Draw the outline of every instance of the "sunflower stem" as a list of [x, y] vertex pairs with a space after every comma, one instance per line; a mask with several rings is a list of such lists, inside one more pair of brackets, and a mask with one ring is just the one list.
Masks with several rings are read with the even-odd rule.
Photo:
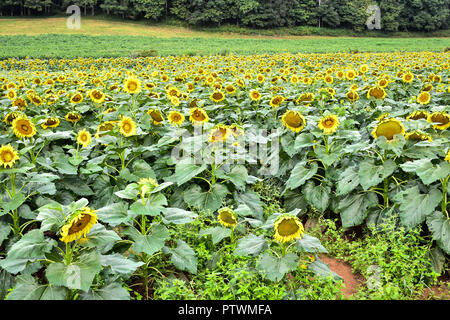
[[384, 191], [383, 195], [384, 203], [384, 207], [387, 208], [389, 207], [389, 199], [388, 195], [389, 187], [389, 177], [388, 177], [384, 179]]
[[442, 180], [441, 179], [443, 194], [443, 198], [441, 206], [442, 210], [442, 213], [446, 215], [447, 219], [450, 219], [447, 209], [447, 203], [448, 205], [447, 198], [447, 184], [449, 180], [450, 176], [448, 176], [448, 177]]

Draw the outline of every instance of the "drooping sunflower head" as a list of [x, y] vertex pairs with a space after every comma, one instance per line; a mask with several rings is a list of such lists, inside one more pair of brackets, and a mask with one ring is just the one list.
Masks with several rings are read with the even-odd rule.
[[18, 138], [29, 138], [35, 135], [36, 133], [36, 129], [32, 121], [28, 119], [25, 115], [23, 115], [14, 119], [12, 122], [13, 131]]
[[103, 136], [108, 134], [109, 131], [113, 130], [116, 124], [116, 122], [112, 121], [107, 121], [98, 125], [97, 130], [95, 136], [97, 138], [99, 138]]
[[141, 82], [138, 78], [132, 77], [128, 77], [124, 82], [124, 91], [128, 93], [138, 94], [141, 90]]
[[179, 126], [184, 122], [185, 118], [185, 116], [181, 113], [177, 111], [171, 111], [168, 116], [168, 119], [170, 123], [174, 126]]
[[19, 98], [18, 98], [14, 100], [12, 104], [13, 107], [17, 107], [21, 110], [23, 110], [26, 106], [27, 108], [27, 103], [25, 99]]
[[218, 90], [214, 91], [210, 96], [210, 99], [215, 102], [216, 102], [216, 103], [221, 101], [225, 99], [225, 96], [223, 92]]
[[359, 94], [355, 91], [351, 90], [346, 93], [347, 100], [348, 99], [353, 102], [358, 100], [359, 98]]
[[227, 207], [223, 208], [218, 211], [218, 219], [219, 223], [226, 227], [229, 227], [234, 228], [237, 224], [237, 219], [235, 214], [234, 211]]
[[299, 219], [295, 216], [287, 213], [287, 214], [280, 215], [277, 219], [274, 224], [274, 230], [275, 232], [274, 239], [279, 242], [283, 243], [288, 242], [292, 240], [301, 238], [304, 233], [304, 229], [303, 225]]
[[306, 121], [302, 114], [297, 111], [293, 110], [289, 110], [284, 113], [282, 117], [282, 121], [283, 125], [292, 131], [296, 133], [300, 132], [304, 127], [306, 125]]
[[417, 97], [417, 102], [423, 105], [424, 105], [428, 104], [431, 100], [431, 96], [429, 92], [425, 91], [422, 91]]
[[234, 136], [235, 137], [239, 136], [244, 135], [244, 131], [239, 125], [235, 124], [232, 125], [228, 127], [230, 131]]
[[228, 131], [229, 131], [228, 127], [224, 125], [218, 125], [211, 131], [210, 135], [209, 140], [211, 143], [221, 142], [226, 141], [228, 135]]
[[449, 114], [445, 112], [434, 112], [428, 116], [428, 122], [433, 123], [433, 128], [441, 130], [445, 130], [450, 127], [450, 114]]
[[77, 113], [73, 112], [70, 112], [66, 114], [65, 119], [70, 122], [75, 123], [79, 121], [80, 119], [81, 121], [81, 115]]
[[139, 188], [139, 192], [143, 198], [144, 197], [145, 197], [148, 193], [152, 191], [157, 187], [159, 186], [159, 185], [155, 179], [151, 178], [141, 178], [137, 183]]
[[5, 169], [7, 166], [12, 167], [17, 159], [19, 161], [19, 157], [17, 151], [9, 144], [0, 147], [0, 166], [3, 166]]
[[82, 102], [83, 100], [83, 95], [79, 92], [75, 93], [75, 94], [71, 96], [70, 101], [72, 103], [77, 104]]
[[203, 108], [196, 107], [190, 109], [190, 118], [189, 118], [192, 123], [196, 125], [201, 124], [202, 124], [209, 121], [209, 118], [206, 112]]
[[269, 103], [273, 108], [276, 108], [280, 106], [280, 104], [284, 102], [285, 100], [285, 98], [283, 96], [277, 95], [273, 97], [272, 97]]
[[42, 128], [45, 129], [50, 128], [54, 128], [58, 126], [59, 126], [60, 122], [59, 118], [55, 117], [49, 117], [51, 118], [47, 118], [44, 123], [41, 124]]
[[429, 116], [429, 113], [425, 111], [414, 111], [414, 112], [407, 116], [406, 120], [408, 121], [411, 120], [416, 120], [423, 119], [427, 120]]
[[432, 142], [432, 137], [427, 134], [418, 130], [415, 130], [411, 132], [405, 134], [405, 138], [406, 140], [421, 141], [427, 141]]
[[308, 106], [311, 102], [313, 102], [315, 98], [315, 94], [311, 92], [305, 92], [307, 93], [303, 93], [297, 98], [296, 103], [299, 104], [304, 104]]
[[6, 115], [3, 121], [8, 124], [11, 125], [13, 121], [14, 120], [18, 117], [22, 115], [22, 113], [18, 112], [14, 112], [16, 111], [12, 112], [11, 112]]
[[123, 116], [125, 117], [122, 117], [118, 124], [120, 133], [126, 137], [132, 136], [136, 134], [136, 130], [137, 126], [135, 122], [129, 117]]
[[66, 222], [62, 227], [60, 231], [60, 240], [66, 243], [74, 241], [82, 237], [86, 237], [92, 227], [98, 221], [95, 211], [85, 206], [82, 210], [79, 210], [70, 215]]
[[92, 140], [92, 137], [90, 133], [85, 129], [83, 129], [79, 131], [77, 135], [77, 143], [81, 145], [83, 146], [81, 147], [86, 147], [91, 144]]
[[399, 134], [404, 135], [405, 133], [405, 129], [402, 123], [398, 119], [394, 118], [387, 118], [378, 123], [376, 127], [374, 128], [372, 132], [372, 136], [376, 139], [380, 137], [381, 136], [385, 136], [388, 141], [389, 142], [393, 140], [395, 135]]
[[340, 122], [337, 116], [333, 114], [327, 116], [325, 116], [320, 119], [318, 125], [319, 129], [320, 129], [327, 135], [335, 132], [340, 124]]
[[147, 111], [147, 114], [151, 117], [151, 121], [156, 125], [160, 125], [163, 123], [164, 119], [164, 117], [160, 110], [156, 109], [151, 109]]

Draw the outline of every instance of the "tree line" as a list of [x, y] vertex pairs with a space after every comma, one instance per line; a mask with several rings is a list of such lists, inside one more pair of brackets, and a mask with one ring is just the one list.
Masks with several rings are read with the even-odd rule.
[[111, 16], [117, 16], [127, 19], [145, 19], [156, 21], [172, 18], [186, 22], [190, 25], [205, 26], [219, 26], [225, 24], [264, 29], [281, 27], [312, 26], [334, 28], [345, 28], [361, 31], [367, 29], [367, 22], [372, 13], [366, 10], [371, 5], [377, 5], [381, 12], [381, 29], [388, 32], [403, 31], [416, 31], [425, 32], [448, 29], [450, 25], [450, 0], [294, 0], [0, 0], [0, 16], [24, 16], [51, 15], [64, 12], [69, 5], [79, 5], [82, 14], [87, 15], [105, 14]]

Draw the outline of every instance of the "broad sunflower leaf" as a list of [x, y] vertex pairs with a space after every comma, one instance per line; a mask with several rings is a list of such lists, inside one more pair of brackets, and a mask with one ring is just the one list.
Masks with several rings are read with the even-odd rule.
[[52, 231], [56, 233], [64, 224], [66, 216], [68, 212], [64, 210], [63, 206], [56, 202], [54, 202], [43, 206], [38, 209], [38, 215], [36, 219], [41, 222], [41, 231]]
[[414, 172], [418, 175], [425, 185], [428, 185], [440, 179], [443, 179], [450, 175], [450, 163], [443, 161], [435, 165], [431, 163], [431, 159], [421, 159], [418, 160], [406, 162], [400, 166], [404, 171], [409, 172]]
[[268, 279], [272, 281], [278, 281], [282, 280], [285, 274], [296, 269], [298, 265], [298, 255], [291, 253], [286, 254], [284, 257], [279, 258], [266, 253], [260, 256], [260, 258], [257, 264], [257, 268], [260, 273]]
[[124, 190], [118, 191], [114, 193], [117, 197], [124, 199], [133, 200], [131, 199], [136, 199], [139, 193], [138, 185], [135, 183], [131, 183], [126, 186]]
[[200, 231], [199, 236], [201, 237], [205, 235], [211, 235], [213, 244], [217, 244], [218, 243], [222, 240], [230, 236], [231, 234], [231, 230], [232, 229], [219, 226], [215, 226], [217, 227], [211, 227]]
[[233, 253], [240, 256], [256, 256], [264, 250], [268, 248], [268, 244], [263, 235], [257, 236], [253, 234], [249, 234], [248, 236], [241, 238], [237, 241], [236, 248]]
[[292, 135], [283, 135], [281, 138], [281, 144], [283, 148], [284, 151], [291, 157], [292, 157], [298, 152], [298, 148], [296, 148], [296, 140], [294, 140]]
[[335, 279], [338, 280], [342, 280], [342, 277], [341, 277], [330, 269], [328, 265], [316, 257], [316, 260], [311, 263], [308, 265], [308, 269], [312, 271], [316, 274], [320, 276], [326, 277], [331, 276]]
[[359, 175], [359, 171], [357, 166], [352, 166], [348, 167], [339, 173], [339, 176], [336, 188], [336, 195], [338, 196], [342, 196], [347, 194], [355, 189], [360, 183]]
[[52, 263], [47, 267], [46, 276], [50, 284], [57, 286], [64, 286], [70, 289], [78, 289], [87, 292], [91, 285], [95, 276], [102, 268], [100, 257], [96, 251], [90, 251], [82, 254], [68, 265], [61, 263]]
[[120, 236], [116, 232], [112, 230], [108, 230], [101, 224], [94, 224], [87, 235], [82, 241], [82, 245], [92, 248], [97, 248], [103, 252], [110, 250], [114, 246], [115, 242], [121, 240]]
[[157, 225], [153, 225], [150, 231], [150, 234], [146, 235], [141, 234], [135, 229], [131, 227], [124, 230], [124, 234], [130, 235], [134, 242], [132, 249], [137, 253], [144, 252], [151, 255], [160, 250], [164, 247], [165, 241], [170, 238], [170, 234], [168, 229], [164, 225], [160, 224], [155, 224]]
[[259, 195], [250, 189], [249, 189], [244, 192], [240, 192], [236, 191], [233, 193], [233, 197], [236, 202], [237, 203], [241, 204], [241, 203], [245, 205], [252, 210], [253, 214], [252, 216], [257, 219], [262, 220], [264, 211], [263, 208], [263, 204], [261, 200]]
[[2, 245], [3, 241], [7, 238], [11, 231], [10, 225], [6, 222], [4, 221], [0, 221], [0, 246]]
[[177, 242], [177, 247], [173, 249], [170, 249], [171, 257], [171, 262], [180, 270], [185, 270], [193, 274], [197, 273], [197, 263], [198, 261], [195, 252], [187, 243], [182, 240], [178, 239]]
[[303, 189], [303, 193], [306, 200], [309, 204], [318, 210], [323, 213], [328, 207], [330, 200], [331, 188], [328, 186], [319, 185], [315, 186], [314, 181], [309, 180], [304, 186]]
[[311, 253], [328, 253], [327, 249], [322, 245], [320, 240], [314, 237], [307, 234], [304, 234], [302, 238], [297, 240], [296, 241], [296, 248], [301, 251]]
[[115, 300], [131, 300], [130, 293], [119, 283], [113, 282], [106, 285], [101, 288], [92, 288], [86, 293], [81, 293], [81, 298], [84, 300], [106, 300], [110, 301]]
[[348, 228], [354, 226], [360, 225], [368, 215], [368, 209], [372, 208], [378, 204], [378, 200], [377, 196], [373, 193], [369, 192], [370, 193], [355, 194], [357, 195], [350, 194], [346, 196], [346, 197], [339, 201], [338, 208], [341, 216], [342, 224], [343, 228]]
[[297, 151], [298, 150], [302, 148], [313, 146], [315, 144], [314, 140], [314, 136], [310, 133], [301, 133], [296, 137], [294, 147]]
[[9, 202], [5, 202], [1, 203], [2, 207], [2, 212], [0, 212], [0, 216], [7, 214], [7, 213], [16, 209], [22, 205], [25, 201], [26, 200], [26, 196], [22, 193], [17, 193], [11, 198]]
[[175, 167], [175, 174], [168, 178], [168, 181], [172, 181], [177, 183], [179, 186], [189, 181], [194, 177], [206, 170], [206, 165], [204, 164], [200, 166], [194, 164], [178, 163]]
[[284, 193], [285, 205], [286, 211], [292, 211], [296, 209], [300, 209], [303, 215], [307, 212], [307, 204], [305, 198], [301, 193], [294, 190], [288, 190]]
[[3, 300], [8, 293], [9, 289], [14, 287], [16, 283], [17, 279], [16, 277], [6, 271], [7, 270], [2, 269], [1, 271], [0, 269], [0, 300]]
[[246, 168], [242, 165], [238, 165], [232, 168], [230, 172], [223, 174], [223, 178], [225, 179], [229, 179], [237, 188], [241, 189], [245, 189], [246, 183], [248, 177], [248, 173]]
[[127, 213], [128, 209], [128, 204], [121, 202], [113, 203], [109, 205], [102, 208], [96, 210], [96, 213], [100, 221], [107, 223], [113, 227], [126, 222], [131, 218]]
[[216, 183], [217, 184], [212, 185], [209, 191], [204, 192], [199, 185], [194, 184], [186, 190], [184, 192], [183, 198], [187, 204], [196, 208], [202, 211], [208, 211], [213, 212], [220, 208], [224, 199], [228, 193], [228, 189], [224, 185]]
[[21, 275], [17, 277], [17, 282], [16, 286], [12, 292], [8, 296], [6, 300], [66, 300], [68, 291], [66, 287], [50, 285], [52, 284], [42, 285], [38, 284], [34, 278], [30, 275]]
[[128, 213], [133, 217], [144, 215], [153, 216], [158, 216], [162, 212], [163, 212], [168, 203], [166, 198], [161, 192], [156, 194], [152, 194], [149, 198], [145, 205], [144, 205], [140, 199], [139, 199], [130, 206]]
[[169, 223], [178, 224], [184, 224], [189, 223], [196, 219], [198, 216], [196, 213], [177, 208], [167, 208], [164, 212], [162, 217], [162, 221], [166, 224], [171, 224]]
[[435, 272], [440, 275], [441, 275], [443, 270], [444, 270], [445, 259], [445, 255], [439, 247], [435, 247], [428, 251], [428, 255], [431, 261], [432, 267]]
[[113, 253], [115, 254], [103, 255], [100, 256], [102, 266], [106, 267], [110, 267], [113, 273], [121, 275], [128, 279], [138, 268], [144, 264], [144, 262], [136, 262], [131, 259], [124, 256], [118, 253]]
[[293, 169], [292, 168], [291, 174], [287, 182], [286, 183], [286, 188], [293, 190], [294, 189], [302, 185], [313, 176], [317, 173], [318, 166], [316, 162], [311, 163], [310, 168], [308, 168], [305, 161], [304, 161], [297, 163]]
[[430, 230], [432, 234], [433, 239], [436, 240], [437, 244], [446, 254], [450, 254], [450, 219], [444, 216], [443, 212], [435, 211], [427, 217], [426, 221], [427, 225]]
[[385, 178], [389, 177], [395, 170], [397, 166], [396, 166], [395, 162], [388, 158], [384, 163], [380, 165], [376, 165], [373, 160], [365, 160], [360, 163], [359, 172], [359, 177], [360, 183], [364, 190], [367, 190], [371, 187], [375, 186], [382, 182]]
[[431, 189], [427, 194], [421, 194], [417, 185], [397, 194], [393, 200], [399, 203], [400, 219], [403, 225], [408, 229], [413, 228], [423, 222], [428, 215], [430, 215], [439, 204], [442, 199], [442, 193], [436, 188]]

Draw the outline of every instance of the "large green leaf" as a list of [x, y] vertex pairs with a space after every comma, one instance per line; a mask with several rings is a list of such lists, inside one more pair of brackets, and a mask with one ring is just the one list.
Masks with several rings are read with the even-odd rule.
[[2, 209], [2, 211], [0, 211], [0, 216], [4, 215], [11, 211], [15, 210], [22, 205], [25, 201], [26, 200], [26, 196], [22, 193], [17, 193], [11, 198], [9, 202], [5, 202], [1, 203]]
[[101, 224], [95, 224], [86, 236], [87, 241], [83, 242], [83, 246], [91, 247], [92, 248], [96, 248], [104, 252], [108, 251], [114, 246], [115, 242], [121, 240], [120, 236], [116, 232], [112, 230], [108, 230]]
[[341, 277], [330, 269], [328, 265], [316, 257], [316, 260], [308, 265], [308, 269], [312, 271], [316, 274], [320, 276], [326, 277], [330, 276], [337, 280], [342, 280], [342, 277]]
[[336, 195], [338, 196], [342, 196], [347, 194], [352, 191], [360, 184], [359, 175], [359, 171], [357, 166], [349, 166], [344, 170], [340, 171], [338, 181], [336, 187]]
[[236, 248], [233, 253], [236, 255], [244, 256], [248, 256], [250, 255], [255, 256], [263, 251], [268, 248], [268, 244], [263, 235], [257, 236], [253, 234], [250, 234], [247, 236], [239, 239], [237, 242]]
[[130, 300], [131, 298], [129, 292], [119, 283], [112, 282], [100, 288], [92, 288], [86, 293], [81, 293], [81, 298], [84, 300], [106, 300], [110, 301], [115, 300]]
[[303, 193], [305, 198], [309, 205], [313, 206], [314, 208], [323, 213], [328, 207], [330, 201], [331, 189], [329, 186], [325, 186], [321, 184], [316, 186], [314, 182], [310, 180], [304, 185], [303, 189]]
[[178, 224], [184, 224], [189, 223], [195, 220], [198, 216], [197, 214], [191, 211], [187, 211], [179, 208], [168, 208], [164, 211], [162, 219], [165, 224], [171, 224], [169, 223]]
[[174, 175], [170, 177], [170, 181], [176, 182], [179, 186], [189, 181], [194, 177], [206, 170], [206, 165], [204, 164], [200, 166], [193, 164], [180, 163], [176, 165], [175, 169], [175, 173]]
[[291, 174], [287, 182], [286, 183], [286, 187], [291, 190], [296, 188], [302, 185], [308, 180], [312, 178], [317, 171], [318, 167], [317, 163], [315, 162], [311, 163], [310, 167], [307, 166], [305, 161], [304, 161], [297, 163], [293, 169], [292, 168]]
[[450, 163], [443, 161], [437, 164], [433, 164], [431, 159], [421, 159], [418, 160], [406, 162], [400, 166], [404, 171], [409, 172], [414, 172], [418, 175], [425, 185], [428, 185], [440, 179], [443, 179], [450, 175]]
[[311, 236], [307, 234], [304, 234], [302, 238], [297, 240], [296, 241], [296, 248], [301, 251], [311, 253], [328, 253], [327, 249], [321, 244], [320, 240], [315, 237]]
[[354, 226], [360, 225], [368, 215], [368, 210], [373, 207], [377, 205], [378, 201], [377, 197], [374, 193], [370, 193], [356, 194], [350, 194], [341, 200], [338, 205], [338, 209], [340, 213], [343, 227], [348, 228]]
[[96, 213], [100, 221], [107, 223], [113, 227], [114, 227], [129, 220], [130, 216], [127, 214], [128, 208], [128, 204], [121, 202], [113, 203], [109, 205], [102, 208], [97, 209]]
[[46, 276], [50, 284], [57, 286], [64, 286], [70, 289], [79, 289], [87, 292], [91, 285], [95, 276], [102, 268], [102, 266], [99, 254], [95, 251], [90, 251], [82, 254], [69, 264], [67, 265], [63, 263], [53, 263], [48, 266], [46, 272]]
[[61, 286], [57, 286], [49, 284], [44, 285], [38, 284], [36, 280], [30, 275], [22, 275], [17, 277], [17, 284], [13, 291], [8, 295], [7, 300], [65, 300], [67, 296], [68, 290], [67, 288]]
[[205, 235], [211, 235], [213, 244], [217, 244], [218, 243], [223, 239], [229, 237], [231, 234], [231, 230], [232, 229], [219, 226], [215, 226], [217, 227], [211, 227], [200, 231], [199, 236], [201, 237]]
[[278, 281], [282, 280], [285, 274], [296, 269], [298, 265], [298, 256], [292, 253], [289, 253], [282, 257], [281, 258], [270, 255], [272, 254], [264, 253], [258, 261], [257, 266], [258, 271], [268, 279], [272, 281]]
[[128, 279], [136, 270], [136, 269], [144, 264], [144, 262], [136, 262], [131, 259], [124, 256], [118, 253], [103, 255], [100, 256], [102, 266], [107, 267], [109, 266], [114, 274], [119, 274]]
[[184, 191], [184, 197], [185, 202], [191, 206], [195, 207], [200, 210], [213, 212], [222, 206], [222, 202], [225, 197], [228, 193], [228, 190], [226, 186], [221, 184], [215, 183], [217, 184], [212, 185], [210, 191], [203, 191], [199, 185], [194, 184]]
[[170, 234], [168, 230], [163, 224], [157, 224], [152, 226], [150, 233], [147, 235], [140, 234], [137, 230], [132, 227], [128, 228], [124, 230], [124, 234], [130, 235], [134, 241], [132, 248], [136, 253], [146, 252], [148, 255], [152, 255], [162, 249], [166, 240], [170, 239]]
[[427, 217], [426, 221], [427, 225], [430, 230], [432, 234], [433, 239], [437, 242], [438, 245], [445, 253], [450, 255], [450, 220], [441, 212], [436, 211]]
[[360, 183], [364, 190], [368, 190], [369, 188], [377, 185], [392, 174], [395, 170], [397, 166], [393, 160], [387, 159], [383, 164], [377, 165], [375, 164], [374, 160], [365, 160], [360, 163], [359, 172], [359, 177]]
[[263, 208], [263, 204], [261, 200], [259, 195], [250, 189], [249, 189], [244, 192], [240, 192], [236, 191], [233, 193], [233, 197], [236, 203], [246, 205], [252, 212], [252, 216], [257, 219], [262, 220], [264, 212]]
[[195, 274], [197, 271], [197, 258], [195, 252], [187, 243], [182, 240], [178, 239], [177, 242], [177, 247], [173, 249], [170, 249], [171, 257], [171, 262], [180, 270], [185, 270], [191, 273]]

